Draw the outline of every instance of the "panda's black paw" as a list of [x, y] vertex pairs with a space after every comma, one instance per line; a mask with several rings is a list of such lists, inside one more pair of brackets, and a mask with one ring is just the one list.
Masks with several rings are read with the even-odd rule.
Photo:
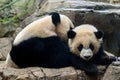
[[93, 74], [91, 75], [96, 74], [98, 73], [98, 71], [97, 66], [93, 65], [88, 67], [85, 69], [85, 72], [88, 74]]
[[99, 71], [96, 69], [89, 69], [84, 71], [88, 74], [95, 74]]

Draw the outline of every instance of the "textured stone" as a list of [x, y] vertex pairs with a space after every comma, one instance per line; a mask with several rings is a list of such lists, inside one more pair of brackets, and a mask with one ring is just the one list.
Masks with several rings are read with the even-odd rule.
[[10, 52], [11, 48], [12, 38], [0, 38], [0, 60], [5, 60], [8, 53]]
[[118, 62], [119, 64], [118, 65], [112, 64], [108, 67], [104, 76], [102, 80], [120, 80], [120, 62]]
[[[61, 68], [57, 69], [53, 68], [55, 69], [51, 68], [53, 69], [47, 68], [35, 67], [23, 68], [19, 69], [13, 68], [4, 68], [5, 63], [4, 61], [0, 61], [0, 80], [92, 80], [94, 79], [89, 79], [92, 77], [88, 77], [84, 72], [85, 71], [77, 70], [73, 69], [75, 68], [69, 67]], [[102, 79], [104, 73], [106, 69], [106, 67], [104, 66], [100, 66], [98, 67], [99, 71], [99, 80], [101, 80], [101, 77]]]
[[2, 80], [44, 80], [44, 76], [40, 68], [34, 67], [32, 68], [19, 69], [9, 68], [0, 68], [0, 78], [2, 78]]
[[77, 80], [77, 74], [75, 70], [71, 67], [66, 67], [68, 68], [54, 69], [45, 69], [44, 67], [43, 71], [45, 74], [47, 80]]

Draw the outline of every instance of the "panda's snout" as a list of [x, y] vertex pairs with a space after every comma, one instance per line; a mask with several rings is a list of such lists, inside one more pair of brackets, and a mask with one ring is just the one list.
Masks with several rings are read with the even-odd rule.
[[89, 60], [93, 55], [92, 51], [89, 49], [83, 49], [80, 54], [81, 57], [86, 60]]
[[89, 56], [84, 56], [87, 60], [91, 58], [91, 56], [87, 55]]

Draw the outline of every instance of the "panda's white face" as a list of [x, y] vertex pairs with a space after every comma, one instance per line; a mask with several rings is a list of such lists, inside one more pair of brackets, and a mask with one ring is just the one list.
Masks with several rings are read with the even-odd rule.
[[85, 60], [90, 60], [96, 53], [97, 55], [97, 53], [99, 50], [101, 46], [101, 43], [100, 38], [101, 40], [103, 35], [102, 32], [97, 30], [94, 26], [88, 25], [81, 25], [83, 26], [79, 26], [72, 30], [68, 32], [68, 36], [69, 40], [68, 39], [70, 49], [71, 51], [72, 52], [81, 58]]
[[71, 39], [69, 39], [69, 46], [71, 51], [78, 56], [80, 56], [82, 59], [87, 60], [91, 59], [93, 56], [94, 55], [98, 52], [100, 45], [100, 44], [99, 40], [97, 40], [93, 32], [83, 32], [81, 33], [77, 33], [75, 37]]
[[69, 39], [69, 46], [71, 51], [78, 56], [80, 56], [82, 59], [87, 60], [91, 59], [93, 56], [94, 55], [98, 52], [100, 45], [99, 39], [98, 41], [94, 35], [94, 33], [88, 33], [82, 34], [84, 33], [78, 33], [80, 34], [76, 34], [76, 35], [73, 39]]

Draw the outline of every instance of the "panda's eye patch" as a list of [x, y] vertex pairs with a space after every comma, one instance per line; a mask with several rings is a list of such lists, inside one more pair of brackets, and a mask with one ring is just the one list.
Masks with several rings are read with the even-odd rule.
[[78, 50], [81, 51], [83, 47], [83, 45], [81, 43], [78, 47]]
[[94, 50], [94, 46], [91, 44], [90, 43], [89, 48], [93, 51]]

